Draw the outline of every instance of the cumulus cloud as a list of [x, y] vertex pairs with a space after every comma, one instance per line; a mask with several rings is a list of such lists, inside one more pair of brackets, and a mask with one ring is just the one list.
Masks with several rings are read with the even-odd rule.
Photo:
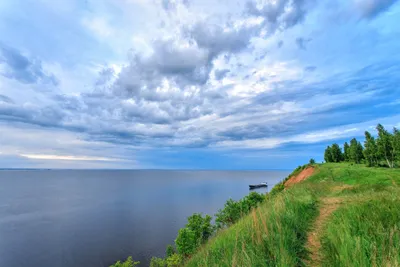
[[[343, 39], [340, 34], [333, 36], [313, 35], [321, 31], [320, 27], [329, 28], [332, 35], [343, 31], [344, 26], [321, 21], [321, 25], [315, 23], [319, 13], [313, 13], [317, 1], [307, 0], [249, 1], [228, 7], [217, 1], [210, 10], [205, 2], [162, 0], [155, 2], [129, 1], [133, 5], [109, 2], [113, 8], [123, 7], [133, 12], [126, 20], [118, 20], [119, 12], [115, 17], [92, 13], [89, 17], [98, 19], [78, 21], [100, 38], [98, 45], [104, 53], [115, 38], [115, 30], [125, 32], [116, 26], [128, 22], [152, 21], [134, 29], [132, 48], [127, 58], [96, 60], [84, 63], [87, 71], [98, 77], [84, 82], [85, 88], [77, 88], [65, 93], [60, 91], [43, 94], [35, 92], [34, 96], [21, 98], [9, 91], [12, 86], [0, 83], [0, 121], [7, 124], [65, 130], [77, 134], [88, 143], [106, 143], [117, 147], [154, 148], [193, 148], [205, 147], [258, 148], [267, 149], [299, 143], [315, 143], [343, 137], [335, 126], [352, 124], [355, 117], [369, 120], [380, 107], [376, 104], [395, 98], [400, 75], [399, 58], [384, 62], [355, 60], [344, 55], [338, 56], [324, 51], [328, 44], [346, 51], [358, 51], [363, 42], [332, 44]], [[30, 86], [51, 82], [53, 75], [46, 72], [47, 65], [14, 49], [1, 45], [0, 69], [4, 79]], [[54, 153], [50, 150], [20, 153], [31, 159], [70, 161], [73, 154], [77, 161], [102, 157], [97, 153], [77, 153], [81, 151], [65, 151]], [[365, 1], [359, 8], [364, 14], [378, 14], [371, 10], [387, 10], [391, 5], [371, 0], [368, 5]], [[397, 113], [397, 105], [390, 105], [385, 112], [388, 117]], [[389, 47], [386, 28], [379, 42]], [[296, 36], [310, 36], [313, 40], [313, 49], [306, 49], [310, 39]], [[156, 29], [152, 28], [157, 22], [164, 21], [164, 26]], [[360, 29], [371, 25], [359, 24]], [[360, 53], [360, 58], [371, 58]], [[375, 50], [371, 46], [367, 54]], [[332, 132], [325, 129], [337, 129]]]
[[257, 34], [259, 30], [259, 26], [258, 24], [246, 26], [246, 25], [236, 28], [232, 27], [224, 27], [219, 25], [213, 24], [209, 24], [205, 22], [198, 22], [187, 31], [189, 35], [197, 44], [200, 47], [208, 50], [212, 58], [218, 55], [223, 52], [236, 53], [241, 51], [247, 47], [251, 38]]
[[54, 75], [47, 73], [43, 70], [42, 64], [40, 60], [28, 57], [22, 54], [17, 50], [1, 43], [0, 44], [0, 64], [4, 64], [5, 68], [0, 74], [8, 78], [17, 80], [22, 83], [29, 84], [40, 83], [47, 84], [58, 85], [58, 80]]
[[301, 22], [305, 19], [309, 6], [310, 1], [306, 0], [278, 0], [276, 1], [248, 1], [246, 5], [248, 14], [253, 16], [257, 16], [262, 17], [265, 19], [264, 25], [271, 34], [277, 30], [283, 30], [292, 27]]

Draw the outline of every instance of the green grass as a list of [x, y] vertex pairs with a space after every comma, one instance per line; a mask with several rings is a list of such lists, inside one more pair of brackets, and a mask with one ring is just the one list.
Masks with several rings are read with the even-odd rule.
[[325, 163], [327, 164], [320, 165], [316, 174], [315, 174], [307, 181], [309, 182], [332, 181], [330, 182], [342, 183], [350, 185], [374, 185], [378, 184], [389, 185], [400, 185], [400, 169], [376, 168], [367, 167], [363, 165], [352, 164], [344, 163]]
[[400, 266], [400, 169], [368, 168], [362, 165], [355, 165], [343, 163], [330, 163], [316, 166], [314, 175], [302, 183], [284, 191], [276, 190], [274, 194], [269, 196], [267, 201], [231, 227], [220, 232], [186, 262], [186, 266], [303, 266], [309, 257], [305, 247], [307, 234], [311, 229], [319, 211], [321, 199], [331, 197], [339, 198], [343, 203], [324, 223], [322, 233], [319, 233], [321, 244], [322, 266]]
[[391, 192], [379, 193], [366, 198], [354, 199], [358, 201], [342, 207], [336, 211], [328, 222], [322, 237], [322, 251], [324, 255], [324, 266], [399, 266], [400, 260], [400, 190]]
[[283, 192], [277, 196], [268, 200], [250, 214], [228, 229], [221, 232], [202, 249], [190, 259], [186, 266], [294, 266], [302, 264], [302, 259], [306, 253], [304, 246], [309, 225], [317, 214], [316, 196], [313, 192], [303, 187], [298, 187]]

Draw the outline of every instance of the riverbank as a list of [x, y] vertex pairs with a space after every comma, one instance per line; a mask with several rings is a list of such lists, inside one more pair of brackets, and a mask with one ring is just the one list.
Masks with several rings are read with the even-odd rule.
[[400, 169], [368, 168], [361, 165], [343, 163], [335, 164], [328, 164], [316, 165], [312, 175], [298, 183], [289, 187], [278, 186], [280, 192], [275, 192], [262, 204], [230, 228], [220, 232], [186, 262], [185, 266], [350, 266], [400, 266]]

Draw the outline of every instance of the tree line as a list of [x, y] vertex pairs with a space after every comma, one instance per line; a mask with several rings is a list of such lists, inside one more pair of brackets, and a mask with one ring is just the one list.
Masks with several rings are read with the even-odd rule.
[[376, 138], [367, 131], [365, 131], [365, 140], [363, 145], [355, 138], [351, 139], [350, 143], [345, 142], [343, 146], [343, 152], [339, 145], [335, 143], [325, 149], [324, 156], [325, 162], [353, 162], [357, 164], [364, 163], [369, 167], [380, 166], [386, 166], [390, 168], [397, 167], [400, 160], [400, 131], [394, 127], [392, 133], [387, 130], [379, 123], [376, 128], [378, 134]]

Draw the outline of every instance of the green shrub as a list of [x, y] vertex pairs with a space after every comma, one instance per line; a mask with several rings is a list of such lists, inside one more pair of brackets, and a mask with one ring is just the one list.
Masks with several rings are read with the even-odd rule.
[[127, 261], [122, 262], [118, 261], [113, 265], [109, 266], [112, 267], [133, 267], [141, 263], [137, 261], [135, 263], [130, 255], [126, 260]]
[[204, 218], [203, 218], [201, 214], [195, 212], [192, 216], [188, 217], [188, 222], [186, 225], [186, 227], [194, 232], [196, 241], [200, 244], [203, 243], [208, 240], [208, 238], [212, 235], [214, 231], [214, 227], [211, 223], [212, 217], [206, 214]]
[[166, 261], [164, 259], [156, 257], [152, 257], [150, 263], [149, 267], [165, 267], [166, 265]]
[[178, 233], [178, 235], [175, 241], [176, 246], [179, 253], [185, 257], [189, 256], [189, 255], [193, 254], [198, 246], [198, 239], [197, 241], [195, 232], [185, 227], [186, 228], [181, 228]]
[[256, 192], [251, 192], [251, 193], [243, 198], [240, 202], [242, 202], [243, 207], [249, 211], [250, 211], [250, 209], [257, 206], [257, 205], [265, 200], [265, 195], [260, 194]]
[[166, 256], [167, 258], [171, 256], [176, 253], [176, 252], [173, 246], [172, 245], [168, 245], [166, 249]]
[[170, 256], [165, 260], [166, 262], [167, 267], [176, 267], [181, 266], [181, 265], [183, 261], [183, 260], [181, 255], [175, 253]]
[[316, 160], [312, 158], [309, 160], [309, 164], [312, 165], [316, 163], [315, 161]]
[[269, 193], [270, 196], [273, 196], [282, 191], [285, 189], [284, 182], [279, 182], [281, 183], [276, 184]]
[[233, 201], [235, 200], [230, 199], [226, 202], [223, 209], [219, 210], [216, 215], [216, 223], [218, 228], [228, 227], [237, 221], [243, 216], [249, 213], [251, 209], [257, 206], [257, 205], [265, 200], [265, 196], [256, 192], [251, 192], [249, 195], [238, 201]]
[[223, 209], [219, 210], [217, 214], [215, 215], [216, 217], [215, 221], [217, 225], [218, 228], [228, 227], [234, 223], [240, 218], [242, 214], [241, 213], [240, 203], [231, 199], [229, 199], [225, 204]]

